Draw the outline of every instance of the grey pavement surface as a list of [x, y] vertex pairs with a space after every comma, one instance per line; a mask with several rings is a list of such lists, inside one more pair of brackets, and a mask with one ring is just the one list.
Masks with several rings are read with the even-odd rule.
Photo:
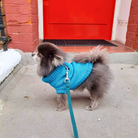
[[[41, 80], [36, 73], [36, 65], [31, 58], [26, 60], [26, 66], [22, 67], [8, 84], [0, 93], [0, 138], [73, 138], [73, 132], [69, 113], [68, 109], [61, 112], [54, 111], [57, 104], [56, 99], [56, 91], [50, 85], [43, 82]], [[138, 66], [133, 64], [111, 64], [110, 66], [113, 72], [114, 76], [114, 80], [108, 92], [105, 96], [101, 101], [97, 109], [93, 111], [88, 111], [84, 109], [90, 103], [88, 91], [80, 92], [71, 92], [72, 102], [73, 108], [78, 130], [79, 138], [136, 138], [138, 135], [138, 70]], [[14, 82], [17, 77], [18, 80], [15, 84]]]

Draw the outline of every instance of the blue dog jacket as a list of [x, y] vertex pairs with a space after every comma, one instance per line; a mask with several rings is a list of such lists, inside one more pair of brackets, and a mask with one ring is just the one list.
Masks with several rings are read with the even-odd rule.
[[[71, 62], [70, 64], [68, 63], [64, 63], [69, 69], [68, 76], [70, 80], [70, 90], [73, 90], [79, 86], [90, 74], [92, 70], [93, 66], [93, 64], [91, 63], [84, 63], [86, 64]], [[45, 77], [42, 78], [42, 81], [48, 83], [53, 87], [57, 90], [56, 91], [57, 94], [66, 93], [66, 85], [64, 81], [66, 77], [66, 69], [64, 65], [60, 65], [62, 66], [59, 66], [52, 72], [51, 73], [49, 76]]]

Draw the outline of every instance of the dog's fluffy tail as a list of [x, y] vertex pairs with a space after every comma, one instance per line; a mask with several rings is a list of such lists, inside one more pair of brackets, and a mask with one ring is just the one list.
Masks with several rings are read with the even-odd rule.
[[109, 55], [106, 48], [102, 49], [102, 46], [99, 45], [98, 47], [92, 49], [89, 53], [85, 53], [77, 55], [71, 60], [78, 63], [82, 63], [91, 62], [94, 64], [97, 63], [108, 64], [109, 60]]

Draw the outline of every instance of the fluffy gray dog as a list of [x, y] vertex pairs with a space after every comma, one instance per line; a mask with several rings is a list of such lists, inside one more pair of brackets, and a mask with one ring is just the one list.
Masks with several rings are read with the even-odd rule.
[[[34, 59], [38, 63], [37, 70], [37, 74], [41, 77], [43, 77], [43, 81], [50, 84], [52, 86], [57, 90], [57, 97], [58, 105], [56, 109], [57, 111], [61, 111], [67, 108], [67, 104], [66, 91], [63, 91], [64, 89], [63, 88], [65, 84], [62, 79], [66, 77], [66, 70], [64, 66], [65, 65], [69, 67], [69, 75], [70, 81], [73, 81], [74, 86], [72, 86], [72, 90], [77, 89], [81, 91], [85, 89], [89, 90], [91, 102], [89, 106], [86, 107], [87, 110], [91, 111], [95, 109], [98, 105], [99, 101], [104, 95], [107, 91], [110, 85], [112, 78], [112, 74], [108, 65], [108, 54], [105, 49], [101, 49], [100, 45], [99, 47], [94, 48], [88, 53], [79, 54], [74, 57], [71, 64], [66, 63], [66, 56], [67, 54], [55, 45], [51, 43], [48, 42], [40, 44], [37, 48], [37, 52], [33, 54], [32, 55]], [[74, 81], [75, 80], [73, 77], [76, 76], [75, 73], [80, 75], [80, 80], [79, 82]], [[81, 77], [83, 73], [84, 73], [88, 74], [83, 76], [86, 76], [81, 78]], [[61, 89], [59, 92], [59, 90], [60, 85], [62, 87], [62, 92]], [[72, 74], [74, 75], [70, 76], [71, 70], [73, 72]], [[73, 82], [70, 82], [71, 86], [72, 85], [71, 83]], [[76, 67], [77, 69], [74, 68]]]

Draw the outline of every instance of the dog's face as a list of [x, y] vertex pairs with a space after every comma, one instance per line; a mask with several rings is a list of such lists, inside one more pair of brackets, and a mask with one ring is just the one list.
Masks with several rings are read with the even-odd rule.
[[36, 63], [40, 64], [42, 56], [41, 54], [36, 51], [32, 54], [32, 56], [35, 62], [38, 62]]
[[[63, 65], [64, 62], [66, 57], [66, 53], [64, 52], [55, 45], [51, 43], [47, 42], [45, 43], [43, 43], [38, 46], [36, 51], [32, 54], [33, 58], [38, 64], [39, 67], [40, 68], [46, 71], [43, 75], [44, 76], [50, 75], [49, 74], [52, 70], [58, 66]], [[41, 70], [39, 68], [39, 71], [38, 72]], [[38, 74], [40, 74], [39, 72]]]

